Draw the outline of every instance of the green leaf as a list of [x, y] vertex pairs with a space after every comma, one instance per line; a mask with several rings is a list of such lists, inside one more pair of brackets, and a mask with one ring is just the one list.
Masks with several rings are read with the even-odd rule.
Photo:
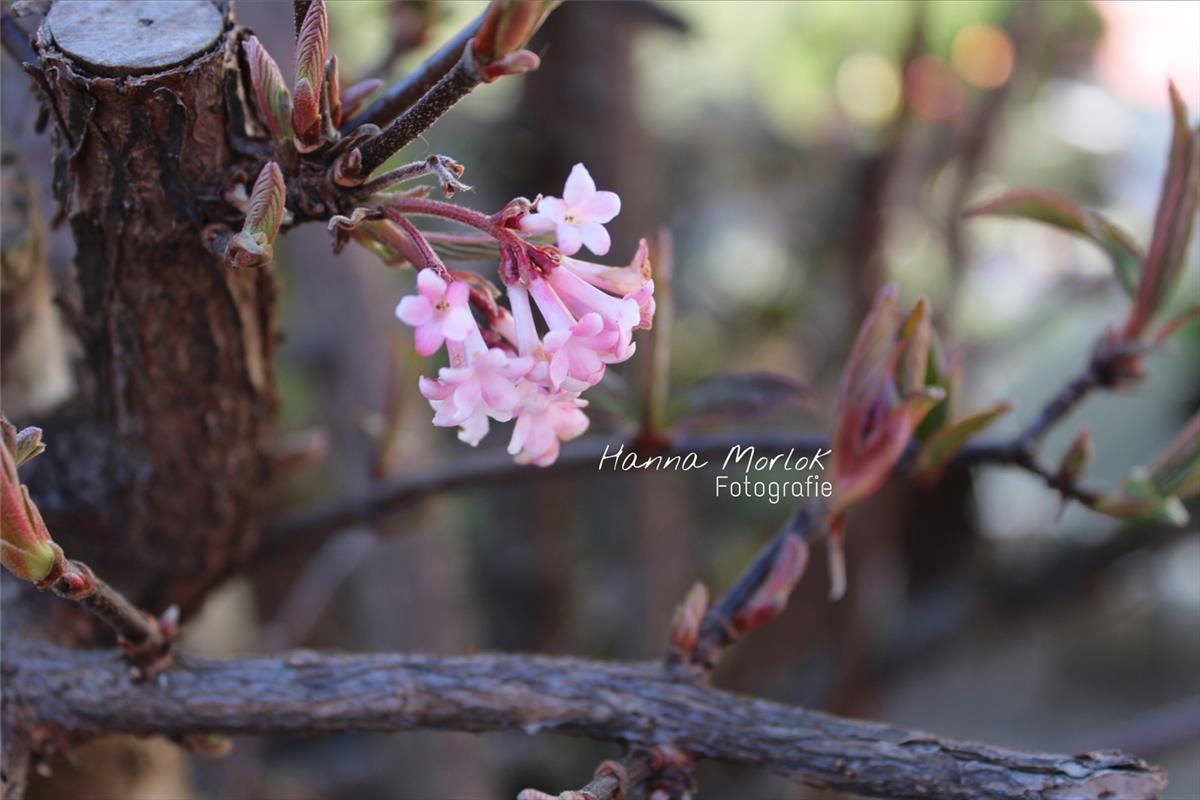
[[1008, 402], [1001, 402], [990, 408], [964, 417], [937, 430], [919, 450], [915, 467], [917, 474], [922, 481], [934, 481], [952, 458], [959, 452], [969, 439], [990, 425], [997, 419], [1012, 409]]
[[1003, 216], [1034, 220], [1079, 235], [1097, 244], [1111, 259], [1117, 278], [1129, 294], [1137, 293], [1142, 266], [1142, 256], [1133, 240], [1122, 230], [1098, 213], [1082, 207], [1064, 195], [1040, 188], [1025, 188], [1014, 190], [967, 210], [964, 217]]

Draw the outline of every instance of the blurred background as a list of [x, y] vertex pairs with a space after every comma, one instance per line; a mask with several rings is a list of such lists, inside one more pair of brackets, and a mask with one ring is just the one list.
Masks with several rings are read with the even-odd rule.
[[[724, 430], [827, 431], [838, 373], [869, 301], [884, 281], [897, 280], [906, 303], [925, 293], [964, 364], [963, 413], [1009, 398], [1016, 407], [989, 435], [1011, 435], [1083, 363], [1098, 333], [1121, 318], [1128, 303], [1098, 248], [1040, 225], [1012, 220], [961, 220], [964, 207], [1009, 187], [1041, 184], [1099, 210], [1147, 243], [1169, 140], [1166, 79], [1174, 79], [1195, 120], [1200, 108], [1200, 2], [574, 2], [556, 10], [534, 43], [541, 71], [481, 88], [398, 158], [409, 161], [436, 151], [461, 161], [474, 191], [455, 200], [491, 212], [516, 195], [558, 194], [573, 163], [585, 162], [600, 187], [622, 195], [609, 262], [627, 262], [639, 240], [665, 226], [673, 234], [675, 322], [671, 344], [672, 410], [683, 416], [690, 385], [727, 372], [768, 371], [808, 382], [814, 401], [782, 407], [763, 419], [726, 421]], [[833, 605], [821, 557], [814, 560], [784, 615], [736, 646], [716, 675], [719, 686], [811, 707], [1029, 750], [1123, 749], [1165, 765], [1172, 781], [1165, 798], [1200, 799], [1200, 541], [1195, 523], [1184, 530], [1118, 523], [1061, 502], [1035, 479], [1014, 470], [953, 470], [933, 489], [895, 480], [851, 518], [847, 539], [850, 593]], [[518, 483], [439, 496], [256, 569], [215, 594], [186, 634], [191, 651], [241, 656], [292, 647], [455, 654], [494, 649], [634, 660], [660, 657], [671, 612], [697, 578], [721, 592], [789, 514], [783, 503], [713, 497], [714, 466], [700, 473], [544, 475], [529, 467]], [[278, 487], [280, 514], [363, 493], [379, 481], [412, 475], [470, 453], [450, 432], [432, 427], [415, 378], [435, 368], [411, 357], [410, 333], [391, 313], [414, 279], [354, 247], [332, 256], [325, 231], [310, 225], [286, 236], [275, 261], [284, 299], [279, 368], [282, 434], [322, 429], [331, 443], [328, 458]], [[550, 735], [417, 733], [239, 741], [227, 760], [188, 763], [187, 795], [199, 798], [500, 798], [530, 786], [556, 790], [581, 785], [616, 747]], [[1154, 455], [1200, 404], [1200, 331], [1194, 325], [1151, 362], [1151, 377], [1131, 393], [1098, 396], [1058, 428], [1043, 452], [1052, 464], [1081, 426], [1090, 426], [1097, 453], [1090, 480], [1108, 486]], [[331, 2], [331, 34], [344, 78], [401, 76], [482, 9], [482, 2]], [[4, 154], [41, 193], [34, 207], [52, 217], [48, 140], [33, 133], [28, 80], [4, 61]], [[696, 772], [703, 797], [805, 798], [831, 796], [746, 769], [701, 762]], [[641, 358], [611, 371], [589, 435], [619, 440], [635, 425]], [[291, 72], [291, 3], [239, 2], [238, 15]], [[71, 238], [60, 228], [49, 240], [62, 291], [70, 292]], [[1200, 302], [1200, 262], [1194, 242], [1175, 307]], [[690, 420], [687, 430], [721, 430], [720, 420]], [[480, 448], [503, 448], [507, 427], [488, 437]]]

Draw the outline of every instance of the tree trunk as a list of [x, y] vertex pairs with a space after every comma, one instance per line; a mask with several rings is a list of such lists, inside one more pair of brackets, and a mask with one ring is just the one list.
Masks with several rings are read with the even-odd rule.
[[171, 3], [129, 2], [62, 3], [53, 6], [37, 35], [46, 103], [56, 124], [55, 190], [77, 245], [76, 268], [82, 297], [78, 329], [87, 372], [81, 400], [46, 425], [49, 451], [34, 463], [34, 492], [51, 529], [70, 555], [84, 559], [143, 605], [158, 611], [171, 601], [192, 608], [252, 544], [261, 522], [259, 504], [269, 472], [267, 426], [275, 401], [272, 368], [274, 289], [271, 273], [230, 271], [204, 246], [205, 225], [235, 221], [238, 213], [221, 198], [236, 181], [252, 179], [257, 163], [235, 145], [244, 118], [239, 99], [238, 35], [229, 6], [191, 0]]

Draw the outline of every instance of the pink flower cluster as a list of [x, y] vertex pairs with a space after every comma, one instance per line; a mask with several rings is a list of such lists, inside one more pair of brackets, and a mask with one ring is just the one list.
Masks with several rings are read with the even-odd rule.
[[613, 192], [598, 192], [586, 168], [577, 164], [567, 182], [564, 199], [543, 197], [534, 212], [520, 220], [521, 229], [529, 234], [555, 228], [560, 249], [538, 248], [514, 235], [524, 269], [504, 273], [510, 311], [499, 306], [486, 309], [486, 334], [471, 311], [471, 293], [467, 284], [429, 267], [418, 273], [418, 294], [402, 298], [395, 314], [415, 329], [415, 348], [420, 355], [431, 355], [445, 345], [450, 365], [439, 369], [437, 378], [421, 377], [420, 390], [434, 408], [434, 425], [459, 428], [459, 439], [474, 446], [489, 432], [490, 421], [516, 421], [507, 450], [517, 462], [548, 466], [557, 459], [561, 443], [583, 434], [589, 423], [581, 393], [602, 380], [607, 365], [623, 362], [634, 354], [633, 330], [650, 328], [654, 312], [653, 285], [644, 241], [629, 267], [610, 267], [573, 258], [566, 252], [577, 252], [581, 242], [597, 253], [608, 252], [609, 238], [602, 225], [618, 213], [620, 201]]

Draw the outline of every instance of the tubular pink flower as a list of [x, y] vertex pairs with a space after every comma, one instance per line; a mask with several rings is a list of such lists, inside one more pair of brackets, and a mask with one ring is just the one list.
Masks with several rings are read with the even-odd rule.
[[471, 331], [478, 329], [469, 309], [469, 287], [464, 282], [454, 281], [448, 285], [432, 268], [419, 271], [417, 283], [419, 294], [403, 297], [396, 309], [396, 316], [405, 323], [415, 328], [414, 343], [417, 353], [423, 356], [430, 356], [439, 349], [446, 340], [460, 342], [467, 338]]
[[621, 203], [618, 194], [608, 191], [597, 191], [594, 181], [583, 164], [575, 164], [565, 184], [563, 198], [546, 196], [539, 201], [536, 212], [522, 219], [522, 229], [531, 233], [555, 231], [558, 247], [565, 255], [573, 255], [584, 245], [596, 255], [605, 255], [612, 243], [604, 224], [610, 222], [620, 211]]
[[474, 352], [465, 366], [453, 366], [440, 368], [438, 380], [421, 377], [419, 390], [430, 402], [435, 412], [433, 423], [441, 427], [461, 427], [459, 438], [475, 447], [488, 431], [488, 418], [504, 423], [511, 420], [522, 400], [515, 382], [526, 375], [533, 367], [533, 358], [514, 356], [498, 347]]
[[648, 255], [648, 245], [643, 239], [631, 263], [625, 267], [612, 267], [569, 257], [562, 257], [561, 266], [592, 286], [625, 299], [632, 299], [638, 304], [639, 320], [634, 327], [638, 329], [651, 329], [655, 310], [654, 287]]
[[[592, 312], [585, 315], [569, 328], [548, 331], [544, 339], [544, 347], [548, 362], [548, 374], [552, 388], [561, 389], [568, 377], [577, 381], [585, 388], [595, 385], [602, 379], [605, 368], [602, 356], [614, 347], [619, 334], [615, 331], [605, 329], [604, 322], [598, 314]], [[574, 390], [574, 386], [566, 386], [570, 390]]]
[[500, 330], [501, 335], [508, 335], [522, 357], [532, 355], [536, 352], [538, 345], [538, 337], [529, 299], [528, 291], [524, 286], [518, 285], [508, 286], [507, 293], [512, 311], [512, 335], [506, 334], [504, 330]]
[[508, 448], [508, 453], [514, 456], [517, 463], [530, 463], [544, 467], [554, 463], [558, 456], [561, 442], [576, 438], [587, 430], [590, 421], [581, 409], [588, 404], [574, 393], [551, 391], [526, 381], [524, 385], [525, 397]]
[[560, 267], [551, 271], [546, 280], [561, 303], [573, 314], [580, 318], [590, 313], [597, 313], [602, 319], [607, 336], [600, 357], [604, 363], [620, 363], [631, 357], [637, 348], [632, 341], [632, 330], [641, 323], [641, 313], [636, 299], [613, 297], [592, 286], [569, 270]]

